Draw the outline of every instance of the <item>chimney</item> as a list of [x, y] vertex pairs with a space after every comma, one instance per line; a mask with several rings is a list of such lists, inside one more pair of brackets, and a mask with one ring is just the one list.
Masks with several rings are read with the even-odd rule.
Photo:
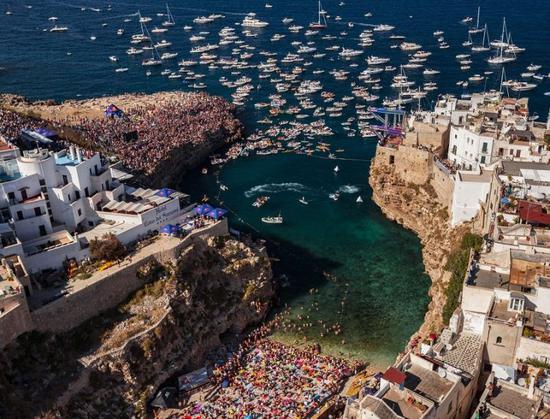
[[78, 147], [76, 150], [77, 155], [77, 159], [80, 163], [82, 160], [82, 153], [80, 148]]
[[75, 160], [75, 148], [72, 144], [69, 148], [69, 153], [71, 160]]

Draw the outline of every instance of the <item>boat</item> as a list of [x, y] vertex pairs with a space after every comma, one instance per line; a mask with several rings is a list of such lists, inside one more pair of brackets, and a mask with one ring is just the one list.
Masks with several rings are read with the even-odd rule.
[[338, 166], [339, 165], [336, 165], [333, 170], [335, 173], [338, 173], [340, 170]]
[[242, 27], [263, 28], [269, 25], [269, 23], [264, 21], [262, 21], [256, 18], [255, 16], [256, 15], [251, 13], [246, 16], [243, 20], [241, 24]]
[[487, 24], [485, 24], [483, 31], [483, 37], [481, 45], [474, 46], [470, 49], [474, 52], [482, 52], [489, 51], [490, 49], [489, 42], [490, 44], [487, 26]]
[[166, 4], [167, 14], [166, 12], [167, 20], [162, 23], [162, 26], [167, 27], [175, 26], [175, 24], [176, 24], [173, 16], [169, 8], [168, 4]]
[[125, 51], [129, 55], [138, 55], [143, 53], [143, 49], [137, 49], [133, 47], [132, 47]]
[[262, 217], [261, 220], [262, 222], [270, 224], [282, 224], [284, 221], [283, 217], [279, 214], [280, 215], [276, 216]]
[[471, 28], [467, 31], [471, 34], [481, 33], [484, 29], [479, 27], [480, 13], [480, 7], [478, 7], [477, 14], [476, 26], [472, 28]]
[[356, 203], [363, 203], [363, 200], [361, 196], [358, 196], [356, 200]]
[[282, 19], [283, 25], [284, 23], [286, 25], [291, 23], [295, 20], [292, 18], [288, 18], [286, 17]]
[[314, 30], [318, 30], [327, 28], [326, 12], [322, 9], [321, 1], [319, 0], [318, 3], [318, 20], [317, 22], [313, 22], [309, 24], [309, 28]]
[[260, 207], [267, 203], [270, 198], [269, 196], [259, 196], [252, 204], [252, 206], [259, 208]]
[[120, 28], [119, 28], [116, 33], [118, 36], [122, 36], [124, 33], [125, 32], [124, 29]]
[[49, 32], [54, 33], [60, 33], [67, 32], [69, 27], [63, 26], [54, 25], [49, 31]]
[[110, 56], [109, 59], [111, 62], [117, 62], [118, 60], [119, 59], [115, 56]]
[[329, 194], [329, 198], [335, 201], [337, 201], [338, 200], [340, 196], [339, 192], [334, 192], [336, 193]]
[[301, 197], [298, 201], [300, 203], [304, 205], [308, 205], [309, 204], [308, 201], [305, 200], [305, 197]]
[[124, 67], [123, 68], [119, 68], [115, 69], [115, 72], [120, 73], [129, 71], [128, 70], [128, 68]]

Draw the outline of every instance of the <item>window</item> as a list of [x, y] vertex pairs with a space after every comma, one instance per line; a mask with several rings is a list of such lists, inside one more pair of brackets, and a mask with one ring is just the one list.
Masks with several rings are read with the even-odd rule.
[[23, 214], [23, 212], [21, 211], [17, 211], [17, 214], [18, 220], [22, 220], [24, 219]]
[[485, 164], [486, 160], [486, 156], [481, 156], [480, 162], [481, 164]]
[[512, 157], [513, 155], [513, 150], [511, 149], [510, 148], [509, 153]]
[[63, 183], [65, 185], [69, 184], [68, 183], [68, 179], [66, 175], [62, 175]]
[[516, 156], [518, 159], [521, 155], [521, 150], [519, 149], [517, 150], [516, 151]]
[[8, 192], [8, 198], [10, 201], [15, 200], [15, 193], [13, 192]]
[[80, 208], [79, 208], [77, 212], [79, 217], [80, 215], [81, 217], [82, 212]]
[[393, 165], [395, 160], [395, 156], [391, 155], [389, 157], [389, 164], [392, 165]]
[[40, 186], [44, 186], [45, 185], [45, 181], [44, 179], [40, 179], [39, 182]]
[[501, 344], [502, 342], [502, 338], [501, 336], [497, 336], [496, 340], [496, 344]]
[[68, 201], [71, 201], [71, 196], [72, 195], [68, 194]]
[[88, 187], [85, 187], [85, 191], [84, 189], [85, 195], [87, 197], [89, 197], [89, 191]]
[[457, 152], [457, 146], [455, 145], [453, 145], [452, 152], [452, 154], [456, 154]]
[[482, 151], [483, 153], [487, 153], [488, 147], [488, 143], [484, 142], [483, 141], [482, 147]]
[[40, 225], [39, 228], [39, 233], [42, 237], [43, 236], [47, 235], [46, 227], [44, 225]]
[[28, 197], [26, 189], [21, 189], [21, 193], [22, 199], [23, 201], [27, 200]]
[[79, 191], [75, 191], [75, 200], [81, 199], [80, 198], [80, 193]]
[[509, 310], [513, 311], [517, 311], [519, 312], [523, 311], [524, 301], [523, 299], [519, 298], [511, 298], [509, 305]]
[[41, 208], [39, 207], [35, 207], [34, 210], [35, 216], [39, 216], [42, 215]]
[[109, 180], [105, 181], [105, 189], [108, 190], [109, 190], [109, 181], [107, 181]]

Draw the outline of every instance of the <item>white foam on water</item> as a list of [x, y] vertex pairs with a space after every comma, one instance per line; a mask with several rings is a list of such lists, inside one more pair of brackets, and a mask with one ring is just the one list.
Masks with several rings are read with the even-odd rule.
[[291, 192], [296, 192], [303, 193], [309, 190], [302, 184], [294, 182], [289, 182], [287, 183], [274, 183], [258, 185], [251, 188], [244, 192], [245, 197], [249, 198], [259, 194], [273, 194], [290, 191]]
[[359, 192], [360, 188], [354, 185], [343, 185], [337, 190], [341, 193], [351, 194]]

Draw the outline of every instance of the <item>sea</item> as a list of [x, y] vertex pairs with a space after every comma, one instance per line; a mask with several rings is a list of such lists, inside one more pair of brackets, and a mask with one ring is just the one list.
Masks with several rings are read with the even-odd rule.
[[[391, 58], [387, 65], [398, 66], [407, 62], [407, 54], [391, 45], [401, 42], [388, 37], [396, 33], [432, 52], [425, 66], [441, 72], [427, 79], [420, 71], [407, 71], [407, 75], [418, 84], [429, 81], [437, 82], [438, 89], [411, 107], [433, 108], [438, 94], [450, 93], [458, 95], [500, 88], [502, 67], [487, 64], [488, 53], [472, 55], [471, 69], [463, 72], [454, 56], [470, 52], [462, 46], [469, 28], [459, 21], [470, 15], [475, 25], [478, 5], [481, 26], [487, 23], [490, 39], [500, 38], [503, 18], [515, 44], [527, 49], [505, 68], [507, 79], [519, 79], [530, 63], [541, 64], [540, 74], [549, 75], [550, 1], [532, 0], [522, 4], [515, 0], [450, 1], [430, 0], [325, 0], [322, 6], [329, 16], [328, 28], [318, 35], [291, 34], [281, 20], [285, 17], [293, 18], [293, 24], [304, 26], [317, 19], [317, 0], [269, 0], [270, 7], [262, 0], [173, 0], [168, 3], [176, 24], [165, 33], [153, 35], [155, 40], [167, 39], [172, 45], [169, 50], [180, 55], [146, 75], [139, 58], [126, 55], [131, 35], [140, 31], [136, 11], [152, 19], [147, 28], [160, 27], [166, 12], [165, 2], [152, 0], [118, 1], [85, 0], [65, 1], [43, 0], [3, 0], [0, 4], [0, 92], [21, 94], [31, 99], [65, 100], [133, 92], [148, 93], [169, 90], [193, 91], [192, 83], [159, 75], [163, 69], [178, 70], [177, 61], [191, 58], [190, 50], [193, 46], [219, 42], [218, 30], [232, 26], [253, 55], [248, 61], [255, 64], [267, 59], [259, 51], [275, 52], [278, 59], [298, 48], [291, 42], [299, 41], [321, 50], [333, 45], [358, 49], [359, 33], [381, 23], [396, 26], [392, 32], [374, 34], [375, 43], [356, 59], [344, 60], [334, 51], [321, 58], [305, 58], [313, 64], [293, 63], [283, 68], [290, 69], [297, 64], [305, 69], [300, 78], [321, 81], [324, 90], [335, 93], [337, 101], [351, 93], [352, 83], [360, 84], [356, 76], [366, 68], [365, 57], [372, 55]], [[199, 171], [181, 175], [181, 187], [197, 200], [206, 194], [212, 203], [227, 207], [232, 228], [266, 239], [277, 277], [285, 278], [278, 309], [296, 324], [293, 330], [279, 331], [275, 337], [289, 343], [318, 342], [326, 352], [364, 360], [381, 368], [390, 364], [422, 322], [429, 303], [430, 280], [424, 271], [419, 240], [413, 233], [386, 219], [372, 200], [368, 181], [370, 162], [376, 151], [376, 138], [362, 138], [357, 131], [346, 130], [343, 121], [354, 122], [356, 99], [347, 106], [338, 118], [308, 116], [302, 123], [324, 118], [335, 134], [317, 139], [340, 151], [337, 159], [327, 159], [327, 153], [299, 154], [290, 152], [242, 157], [221, 166], [209, 167], [207, 176]], [[245, 105], [237, 110], [249, 135], [264, 127], [256, 121], [268, 117], [267, 110], [255, 110], [254, 103], [264, 101], [275, 91], [269, 79], [259, 79], [257, 69], [248, 69], [237, 75], [226, 69], [195, 68], [208, 93], [230, 98], [233, 91], [221, 85], [218, 78], [250, 77], [255, 87]], [[521, 95], [529, 97], [530, 110], [545, 121], [550, 104], [550, 81], [543, 79], [536, 89]], [[245, 37], [237, 24], [251, 11], [270, 26], [252, 31], [255, 36]], [[393, 73], [380, 73], [380, 99], [396, 95], [389, 86]], [[201, 26], [192, 22], [195, 17], [216, 13], [226, 17]], [[477, 73], [486, 76], [486, 80], [463, 87], [456, 84]], [[262, 224], [261, 217], [283, 215], [284, 224]], [[349, 71], [348, 80], [335, 80], [330, 71], [336, 69]], [[433, 31], [441, 30], [449, 49], [440, 49]], [[227, 45], [213, 52], [221, 57], [230, 57], [234, 45]], [[258, 196], [270, 196], [268, 203], [258, 209], [251, 205]], [[49, 33], [53, 24], [69, 27], [67, 33]], [[204, 41], [191, 42], [188, 37], [204, 32]], [[325, 327], [341, 326], [341, 334], [327, 333]], [[287, 35], [277, 42], [269, 39], [276, 33]], [[328, 197], [337, 191], [341, 196], [337, 202]], [[312, 97], [315, 104], [323, 104], [318, 93]], [[336, 37], [331, 40], [320, 39], [327, 33]], [[290, 93], [281, 94], [296, 104]], [[116, 34], [118, 28], [125, 29], [122, 37]], [[275, 119], [292, 121], [291, 115]], [[325, 70], [322, 74], [313, 74], [312, 70]], [[108, 56], [118, 56], [116, 64]], [[114, 72], [123, 66], [127, 72]], [[472, 41], [481, 42], [478, 34]], [[308, 204], [297, 202], [302, 197]]]

